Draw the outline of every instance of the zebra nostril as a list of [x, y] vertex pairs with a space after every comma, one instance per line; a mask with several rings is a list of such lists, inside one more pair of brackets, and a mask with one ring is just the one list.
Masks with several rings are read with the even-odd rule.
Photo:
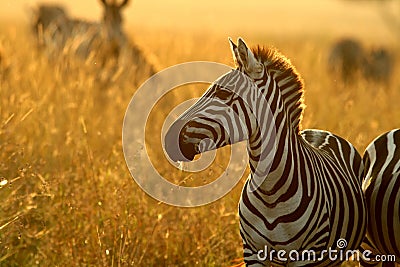
[[183, 142], [182, 138], [183, 134], [182, 132], [187, 121], [178, 120], [170, 127], [165, 136], [164, 145], [165, 151], [171, 160], [175, 162], [180, 161], [192, 161], [197, 153], [195, 144], [187, 143]]

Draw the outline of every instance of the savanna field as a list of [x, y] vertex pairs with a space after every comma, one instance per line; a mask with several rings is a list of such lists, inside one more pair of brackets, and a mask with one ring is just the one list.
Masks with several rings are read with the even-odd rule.
[[[231, 192], [216, 202], [198, 208], [180, 208], [160, 203], [144, 193], [130, 176], [122, 150], [122, 127], [125, 111], [133, 94], [147, 78], [113, 73], [89, 61], [82, 62], [67, 53], [56, 59], [49, 60], [45, 54], [36, 48], [34, 38], [27, 23], [3, 20], [0, 25], [0, 266], [229, 266], [240, 262], [242, 257], [242, 243], [239, 231], [237, 208], [241, 190], [248, 172]], [[338, 36], [328, 32], [313, 34], [295, 34], [263, 33], [241, 30], [237, 32], [211, 31], [204, 30], [189, 31], [182, 28], [166, 29], [152, 25], [148, 27], [125, 27], [129, 37], [139, 45], [158, 70], [180, 63], [197, 60], [220, 62], [234, 67], [227, 37], [237, 38], [242, 35], [250, 46], [258, 44], [275, 46], [292, 61], [305, 81], [305, 100], [306, 108], [302, 124], [303, 129], [312, 128], [328, 130], [349, 140], [361, 153], [374, 138], [388, 130], [400, 127], [400, 75], [400, 56], [397, 42], [385, 42], [386, 47], [391, 50], [396, 63], [391, 80], [387, 83], [376, 83], [360, 79], [348, 85], [327, 70], [327, 59], [330, 48]], [[202, 185], [211, 182], [220, 173], [229, 152], [227, 148], [219, 151], [213, 165], [201, 173], [195, 175], [178, 170], [169, 164], [163, 153], [159, 136], [165, 116], [182, 101], [201, 95], [207, 86], [201, 84], [178, 87], [157, 105], [150, 117], [145, 130], [157, 138], [147, 138], [147, 149], [159, 172], [175, 183], [188, 186]], [[381, 44], [372, 32], [363, 36], [363, 44], [367, 47]]]

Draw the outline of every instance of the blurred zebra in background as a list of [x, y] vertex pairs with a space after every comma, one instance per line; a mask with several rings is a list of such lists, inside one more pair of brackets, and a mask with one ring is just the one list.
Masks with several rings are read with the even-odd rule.
[[331, 49], [328, 60], [328, 71], [339, 77], [345, 83], [352, 83], [358, 80], [363, 79], [370, 81], [381, 83], [389, 83], [393, 71], [394, 61], [392, 56], [386, 48], [378, 48], [367, 51], [359, 41], [352, 39], [342, 39], [334, 44]]
[[[247, 140], [250, 169], [251, 173], [244, 186], [239, 203], [240, 233], [243, 241], [244, 259], [247, 266], [268, 266], [272, 263], [282, 266], [331, 266], [338, 263], [339, 259], [330, 259], [322, 251], [328, 248], [350, 250], [358, 248], [365, 235], [366, 219], [366, 209], [361, 187], [362, 170], [361, 157], [353, 146], [345, 140], [329, 132], [317, 130], [301, 130], [301, 123], [304, 107], [303, 102], [304, 86], [301, 78], [289, 60], [273, 48], [261, 48], [249, 49], [240, 37], [237, 45], [231, 41], [232, 51], [237, 67], [214, 82], [200, 99], [180, 116], [171, 126], [165, 136], [165, 150], [173, 161], [192, 161], [197, 154], [242, 141]], [[289, 258], [289, 253], [294, 250], [300, 253], [311, 250], [315, 252], [315, 258]], [[266, 252], [266, 246], [268, 251], [283, 250], [286, 254], [286, 261]], [[346, 239], [346, 248], [338, 246], [338, 240]]]
[[[372, 247], [374, 253], [382, 255], [396, 255], [396, 263], [400, 264], [400, 129], [396, 129], [383, 134], [374, 140], [366, 149], [363, 159], [365, 167], [364, 172], [363, 190], [365, 195], [368, 213], [367, 237], [366, 244], [362, 244], [364, 248]], [[388, 264], [383, 266], [394, 266]], [[375, 261], [370, 264], [376, 264]]]
[[69, 26], [70, 19], [67, 15], [65, 10], [62, 6], [53, 4], [44, 4], [37, 7], [34, 11], [34, 15], [32, 29], [35, 35], [38, 44], [40, 48], [43, 48], [49, 57], [54, 56], [57, 54], [61, 53], [64, 47], [71, 30]]
[[334, 73], [340, 77], [345, 83], [349, 83], [355, 79], [358, 79], [362, 72], [363, 67], [366, 63], [366, 54], [362, 46], [358, 41], [351, 39], [343, 39], [336, 43], [333, 47], [331, 51], [329, 56], [328, 63], [329, 71]]
[[51, 58], [55, 58], [69, 56], [75, 56], [85, 61], [90, 64], [95, 64], [101, 67], [127, 68], [132, 69], [136, 75], [140, 75], [151, 76], [156, 72], [154, 66], [149, 62], [141, 49], [129, 40], [122, 28], [123, 19], [121, 13], [124, 7], [128, 4], [129, 0], [124, 0], [120, 3], [113, 1], [100, 0], [103, 7], [103, 17], [100, 23], [71, 18], [63, 7], [59, 5], [43, 4], [37, 7], [34, 13], [33, 30], [40, 48]]

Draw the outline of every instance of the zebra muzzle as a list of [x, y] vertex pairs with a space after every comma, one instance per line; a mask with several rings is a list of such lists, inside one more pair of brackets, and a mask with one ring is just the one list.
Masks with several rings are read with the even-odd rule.
[[164, 141], [164, 147], [165, 151], [171, 160], [175, 161], [173, 162], [183, 161], [185, 162], [193, 160], [196, 154], [199, 154], [198, 148], [195, 144], [184, 142], [182, 137], [183, 135], [184, 127], [187, 121], [178, 120], [170, 127], [166, 134]]

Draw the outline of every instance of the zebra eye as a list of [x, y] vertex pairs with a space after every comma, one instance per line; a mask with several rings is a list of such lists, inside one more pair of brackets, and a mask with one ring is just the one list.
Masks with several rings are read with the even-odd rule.
[[216, 92], [216, 96], [222, 100], [226, 100], [229, 99], [232, 94], [232, 92], [224, 89], [221, 89]]

